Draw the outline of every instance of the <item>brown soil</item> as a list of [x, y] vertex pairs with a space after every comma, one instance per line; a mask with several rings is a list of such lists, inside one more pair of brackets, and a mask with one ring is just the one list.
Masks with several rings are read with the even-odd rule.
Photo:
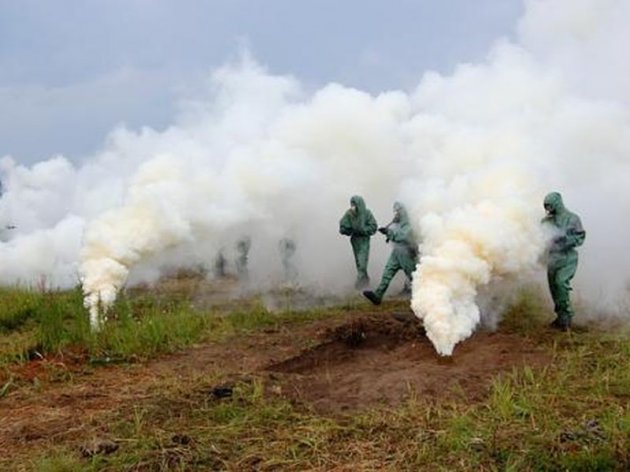
[[159, 358], [147, 363], [90, 368], [74, 359], [37, 360], [23, 367], [24, 378], [17, 371], [16, 388], [0, 401], [0, 448], [5, 458], [27, 453], [50, 441], [76, 443], [108, 432], [108, 417], [121, 409], [130, 411], [158, 397], [165, 386], [194, 384], [202, 375], [223, 382], [246, 376], [262, 378], [271, 394], [279, 395], [318, 411], [335, 414], [343, 410], [361, 409], [381, 404], [395, 405], [411, 394], [438, 401], [444, 397], [463, 396], [470, 402], [482, 398], [496, 375], [522, 365], [538, 366], [549, 362], [552, 356], [523, 338], [513, 334], [480, 332], [457, 347], [452, 358], [439, 358], [417, 322], [400, 322], [382, 312], [377, 314], [356, 313], [344, 319], [322, 320], [308, 324], [268, 330], [222, 343], [199, 346], [178, 354]]
[[333, 411], [358, 408], [379, 403], [395, 405], [411, 395], [437, 400], [460, 395], [470, 401], [479, 400], [486, 395], [490, 381], [500, 373], [511, 370], [515, 366], [539, 366], [550, 362], [549, 354], [525, 339], [516, 335], [486, 332], [480, 332], [457, 347], [452, 357], [439, 357], [418, 322], [403, 323], [380, 314], [361, 318], [326, 332], [320, 344], [297, 355], [268, 367], [284, 385], [283, 394], [293, 399], [310, 404], [318, 410]]

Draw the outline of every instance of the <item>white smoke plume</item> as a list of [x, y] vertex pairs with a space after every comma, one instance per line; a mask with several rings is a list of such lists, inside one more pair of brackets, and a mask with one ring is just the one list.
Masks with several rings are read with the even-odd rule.
[[[594, 52], [591, 47], [603, 45], [613, 46], [615, 42], [603, 41], [601, 36], [621, 39], [619, 16], [628, 13], [628, 2], [606, 1], [606, 14], [602, 14], [600, 2], [531, 1], [521, 25], [521, 44], [502, 43], [496, 46], [486, 64], [462, 67], [451, 77], [426, 76], [416, 93], [417, 105], [429, 123], [440, 130], [428, 134], [432, 142], [426, 143], [426, 133], [417, 132], [427, 168], [417, 187], [416, 210], [418, 228], [424, 239], [423, 256], [415, 277], [412, 309], [424, 320], [428, 335], [441, 355], [450, 355], [457, 343], [470, 336], [480, 321], [480, 312], [476, 300], [480, 290], [503, 279], [517, 277], [524, 280], [533, 275], [545, 245], [545, 238], [540, 229], [540, 203], [545, 192], [562, 188], [568, 205], [582, 215], [587, 231], [586, 253], [595, 254], [593, 248], [612, 257], [620, 257], [618, 234], [628, 234], [628, 228], [612, 224], [609, 218], [627, 211], [628, 199], [606, 198], [612, 184], [621, 193], [619, 175], [630, 176], [630, 149], [627, 92], [612, 102], [601, 70], [592, 70], [584, 63]], [[590, 289], [601, 286], [602, 277], [608, 279], [608, 294], [627, 283], [628, 273], [623, 263], [610, 261], [610, 265], [586, 272]], [[574, 45], [561, 61], [547, 62], [548, 55], [539, 56], [528, 44], [537, 40], [540, 35], [564, 52], [568, 41]], [[622, 65], [620, 70], [607, 70], [617, 84], [619, 71], [628, 76], [627, 67]], [[602, 86], [598, 99], [594, 98], [598, 81]], [[596, 75], [595, 81], [584, 80], [588, 75]], [[588, 53], [586, 57], [579, 54], [583, 47]], [[580, 80], [572, 76], [577, 70]]]
[[[306, 99], [294, 79], [270, 76], [245, 57], [242, 64], [221, 69], [213, 77], [213, 93], [210, 102], [188, 109], [175, 126], [165, 132], [140, 137], [152, 151], [133, 175], [121, 205], [96, 218], [86, 229], [80, 267], [87, 304], [90, 308], [94, 326], [98, 325], [97, 310], [111, 304], [136, 264], [183, 245], [211, 244], [214, 254], [225, 245], [232, 245], [243, 235], [251, 236], [259, 253], [277, 253], [277, 241], [286, 236], [295, 238], [302, 253], [312, 254], [300, 272], [304, 278], [327, 280], [326, 270], [340, 268], [339, 252], [317, 250], [332, 247], [325, 239], [336, 239], [337, 223], [352, 194], [369, 192], [368, 203], [376, 197], [385, 202], [392, 201], [403, 174], [404, 165], [391, 165], [402, 160], [397, 118], [408, 111], [405, 97], [401, 94], [386, 94], [376, 97], [332, 84]], [[350, 282], [350, 271], [341, 270]], [[344, 252], [348, 253], [347, 241], [343, 241]]]
[[[43, 276], [64, 287], [81, 278], [95, 328], [100, 325], [99, 310], [112, 303], [118, 291], [145, 268], [172, 265], [210, 264], [218, 252], [245, 236], [252, 237], [252, 276], [257, 283], [266, 284], [280, 269], [276, 242], [286, 236], [298, 242], [301, 280], [328, 289], [350, 288], [354, 272], [348, 241], [336, 234], [338, 221], [352, 195], [361, 193], [381, 224], [389, 222], [393, 200], [406, 202], [421, 240], [421, 262], [414, 277], [412, 309], [423, 321], [438, 353], [449, 356], [457, 343], [469, 337], [481, 320], [477, 295], [507, 285], [503, 282], [544, 278], [539, 260], [546, 242], [539, 225], [544, 194], [555, 189], [563, 193], [567, 206], [581, 215], [587, 234], [577, 278], [578, 293], [596, 317], [604, 301], [613, 303], [627, 289], [629, 257], [622, 244], [630, 235], [630, 226], [622, 220], [630, 211], [626, 180], [630, 170], [630, 65], [615, 57], [628, 35], [623, 20], [630, 12], [628, 0], [529, 0], [515, 41], [499, 39], [482, 64], [462, 64], [449, 76], [426, 72], [413, 92], [393, 91], [375, 96], [334, 83], [310, 94], [295, 78], [271, 75], [249, 58], [218, 70], [212, 77], [208, 97], [187, 102], [170, 127], [164, 131], [116, 129], [109, 137], [102, 152], [75, 168], [61, 156], [28, 169], [5, 157], [1, 168], [5, 189], [0, 208], [5, 223], [18, 227], [0, 249], [4, 263], [0, 273], [2, 281], [32, 283]], [[371, 276], [377, 279], [387, 248], [376, 238], [372, 245]]]

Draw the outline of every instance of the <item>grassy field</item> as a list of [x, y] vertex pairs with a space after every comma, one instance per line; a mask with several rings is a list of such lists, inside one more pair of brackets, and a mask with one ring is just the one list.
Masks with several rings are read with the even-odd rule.
[[[579, 470], [630, 470], [630, 345], [625, 335], [592, 328], [565, 333], [549, 332], [546, 327], [547, 315], [534, 295], [524, 294], [506, 315], [498, 331], [526, 338], [545, 348], [551, 360], [545, 366], [513, 368], [490, 380], [484, 398], [472, 400], [465, 395], [424, 397], [411, 392], [398, 404], [379, 404], [349, 411], [323, 412], [274, 392], [267, 375], [228, 376], [219, 365], [211, 369], [191, 369], [189, 376], [154, 376], [142, 396], [86, 417], [85, 423], [116, 446], [110, 455], [86, 445], [87, 438], [64, 433], [36, 441], [33, 447], [15, 437], [3, 447], [16, 447], [15, 454], [0, 454], [0, 470], [72, 471], [167, 470], [486, 470]], [[231, 347], [269, 332], [291, 333], [299, 327], [360, 315], [367, 305], [355, 298], [335, 307], [270, 313], [256, 296], [209, 309], [193, 308], [186, 294], [156, 296], [147, 290], [120, 297], [102, 334], [90, 333], [79, 290], [43, 293], [5, 288], [0, 295], [0, 424], [11, 425], [2, 412], [53, 401], [55, 391], [81, 387], [96, 372], [107, 371], [124, 376], [134, 366], [146, 366], [147, 371], [159, 370], [161, 360], [180, 352], [194, 356], [200, 346]], [[37, 377], [26, 375], [29, 366], [43, 359], [62, 360], [65, 367], [39, 370]], [[384, 313], [405, 308], [404, 300], [382, 304], [378, 311]], [[218, 395], [216, 387], [230, 378], [229, 395]]]

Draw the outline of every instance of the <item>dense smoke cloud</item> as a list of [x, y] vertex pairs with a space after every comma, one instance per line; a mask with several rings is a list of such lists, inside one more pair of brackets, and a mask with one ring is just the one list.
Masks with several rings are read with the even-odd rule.
[[[0, 203], [4, 223], [18, 226], [0, 249], [4, 263], [0, 271], [2, 282], [36, 283], [43, 276], [61, 286], [72, 285], [80, 275], [95, 327], [99, 305], [109, 305], [126, 282], [159, 275], [159, 269], [172, 265], [211, 264], [219, 251], [233, 248], [240, 236], [252, 237], [252, 283], [262, 285], [278, 278], [277, 242], [288, 236], [298, 242], [300, 280], [327, 290], [345, 291], [353, 281], [349, 243], [336, 234], [337, 223], [352, 194], [362, 194], [381, 224], [389, 222], [393, 200], [401, 199], [409, 208], [416, 231], [421, 235], [421, 262], [414, 278], [412, 308], [423, 321], [439, 354], [450, 355], [455, 345], [469, 336], [483, 317], [478, 298], [508, 284], [544, 278], [540, 262], [546, 239], [540, 228], [543, 195], [552, 189], [563, 192], [567, 206], [581, 215], [588, 234], [578, 273], [579, 294], [593, 316], [615, 303], [626, 288], [629, 257], [620, 244], [630, 237], [630, 226], [622, 222], [630, 209], [626, 183], [630, 170], [629, 65], [612, 59], [627, 35], [622, 19], [629, 17], [629, 2], [622, 0], [531, 0], [519, 25], [518, 42], [498, 41], [483, 64], [461, 64], [450, 77], [427, 72], [412, 93], [388, 92], [375, 96], [334, 83], [310, 94], [294, 78], [271, 75], [248, 57], [213, 74], [207, 98], [186, 102], [172, 126], [163, 131], [115, 129], [101, 152], [75, 169], [62, 156], [25, 169], [6, 157], [1, 164], [6, 192]], [[375, 239], [370, 273], [377, 278], [386, 248]]]

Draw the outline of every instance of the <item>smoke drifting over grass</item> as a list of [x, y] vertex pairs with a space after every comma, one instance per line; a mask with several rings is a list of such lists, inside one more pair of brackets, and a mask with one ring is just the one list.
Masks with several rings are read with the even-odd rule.
[[[546, 239], [540, 228], [543, 195], [552, 189], [563, 192], [567, 206], [581, 215], [588, 234], [577, 278], [581, 298], [600, 309], [602, 301], [613, 303], [626, 288], [629, 256], [621, 245], [630, 235], [623, 217], [630, 214], [627, 179], [630, 174], [630, 67], [622, 60], [612, 61], [628, 34], [621, 18], [628, 18], [630, 7], [626, 0], [530, 0], [515, 43], [500, 39], [482, 64], [463, 64], [447, 77], [428, 71], [413, 92], [388, 92], [375, 96], [334, 83], [310, 94], [295, 78], [271, 75], [248, 57], [213, 73], [207, 98], [187, 102], [171, 127], [163, 131], [117, 129], [109, 136], [102, 152], [75, 168], [61, 156], [25, 169], [6, 157], [2, 163], [6, 193], [0, 201], [3, 218], [19, 227], [9, 242], [2, 244], [0, 277], [4, 282], [37, 280], [43, 273], [58, 285], [70, 285], [80, 275], [95, 328], [99, 325], [98, 308], [110, 304], [127, 281], [156, 277], [162, 268], [177, 265], [211, 264], [219, 251], [233, 248], [240, 236], [252, 237], [251, 278], [253, 284], [267, 284], [281, 273], [277, 242], [285, 236], [298, 244], [298, 269], [302, 280], [336, 292], [351, 287], [353, 270], [349, 243], [336, 234], [337, 223], [352, 194], [362, 194], [380, 223], [388, 223], [395, 198], [407, 203], [421, 240], [421, 262], [414, 278], [412, 308], [421, 317], [439, 354], [447, 355], [474, 331], [482, 315], [477, 303], [478, 293], [543, 276], [540, 263]], [[386, 248], [377, 238], [373, 242], [372, 278], [377, 277]]]

